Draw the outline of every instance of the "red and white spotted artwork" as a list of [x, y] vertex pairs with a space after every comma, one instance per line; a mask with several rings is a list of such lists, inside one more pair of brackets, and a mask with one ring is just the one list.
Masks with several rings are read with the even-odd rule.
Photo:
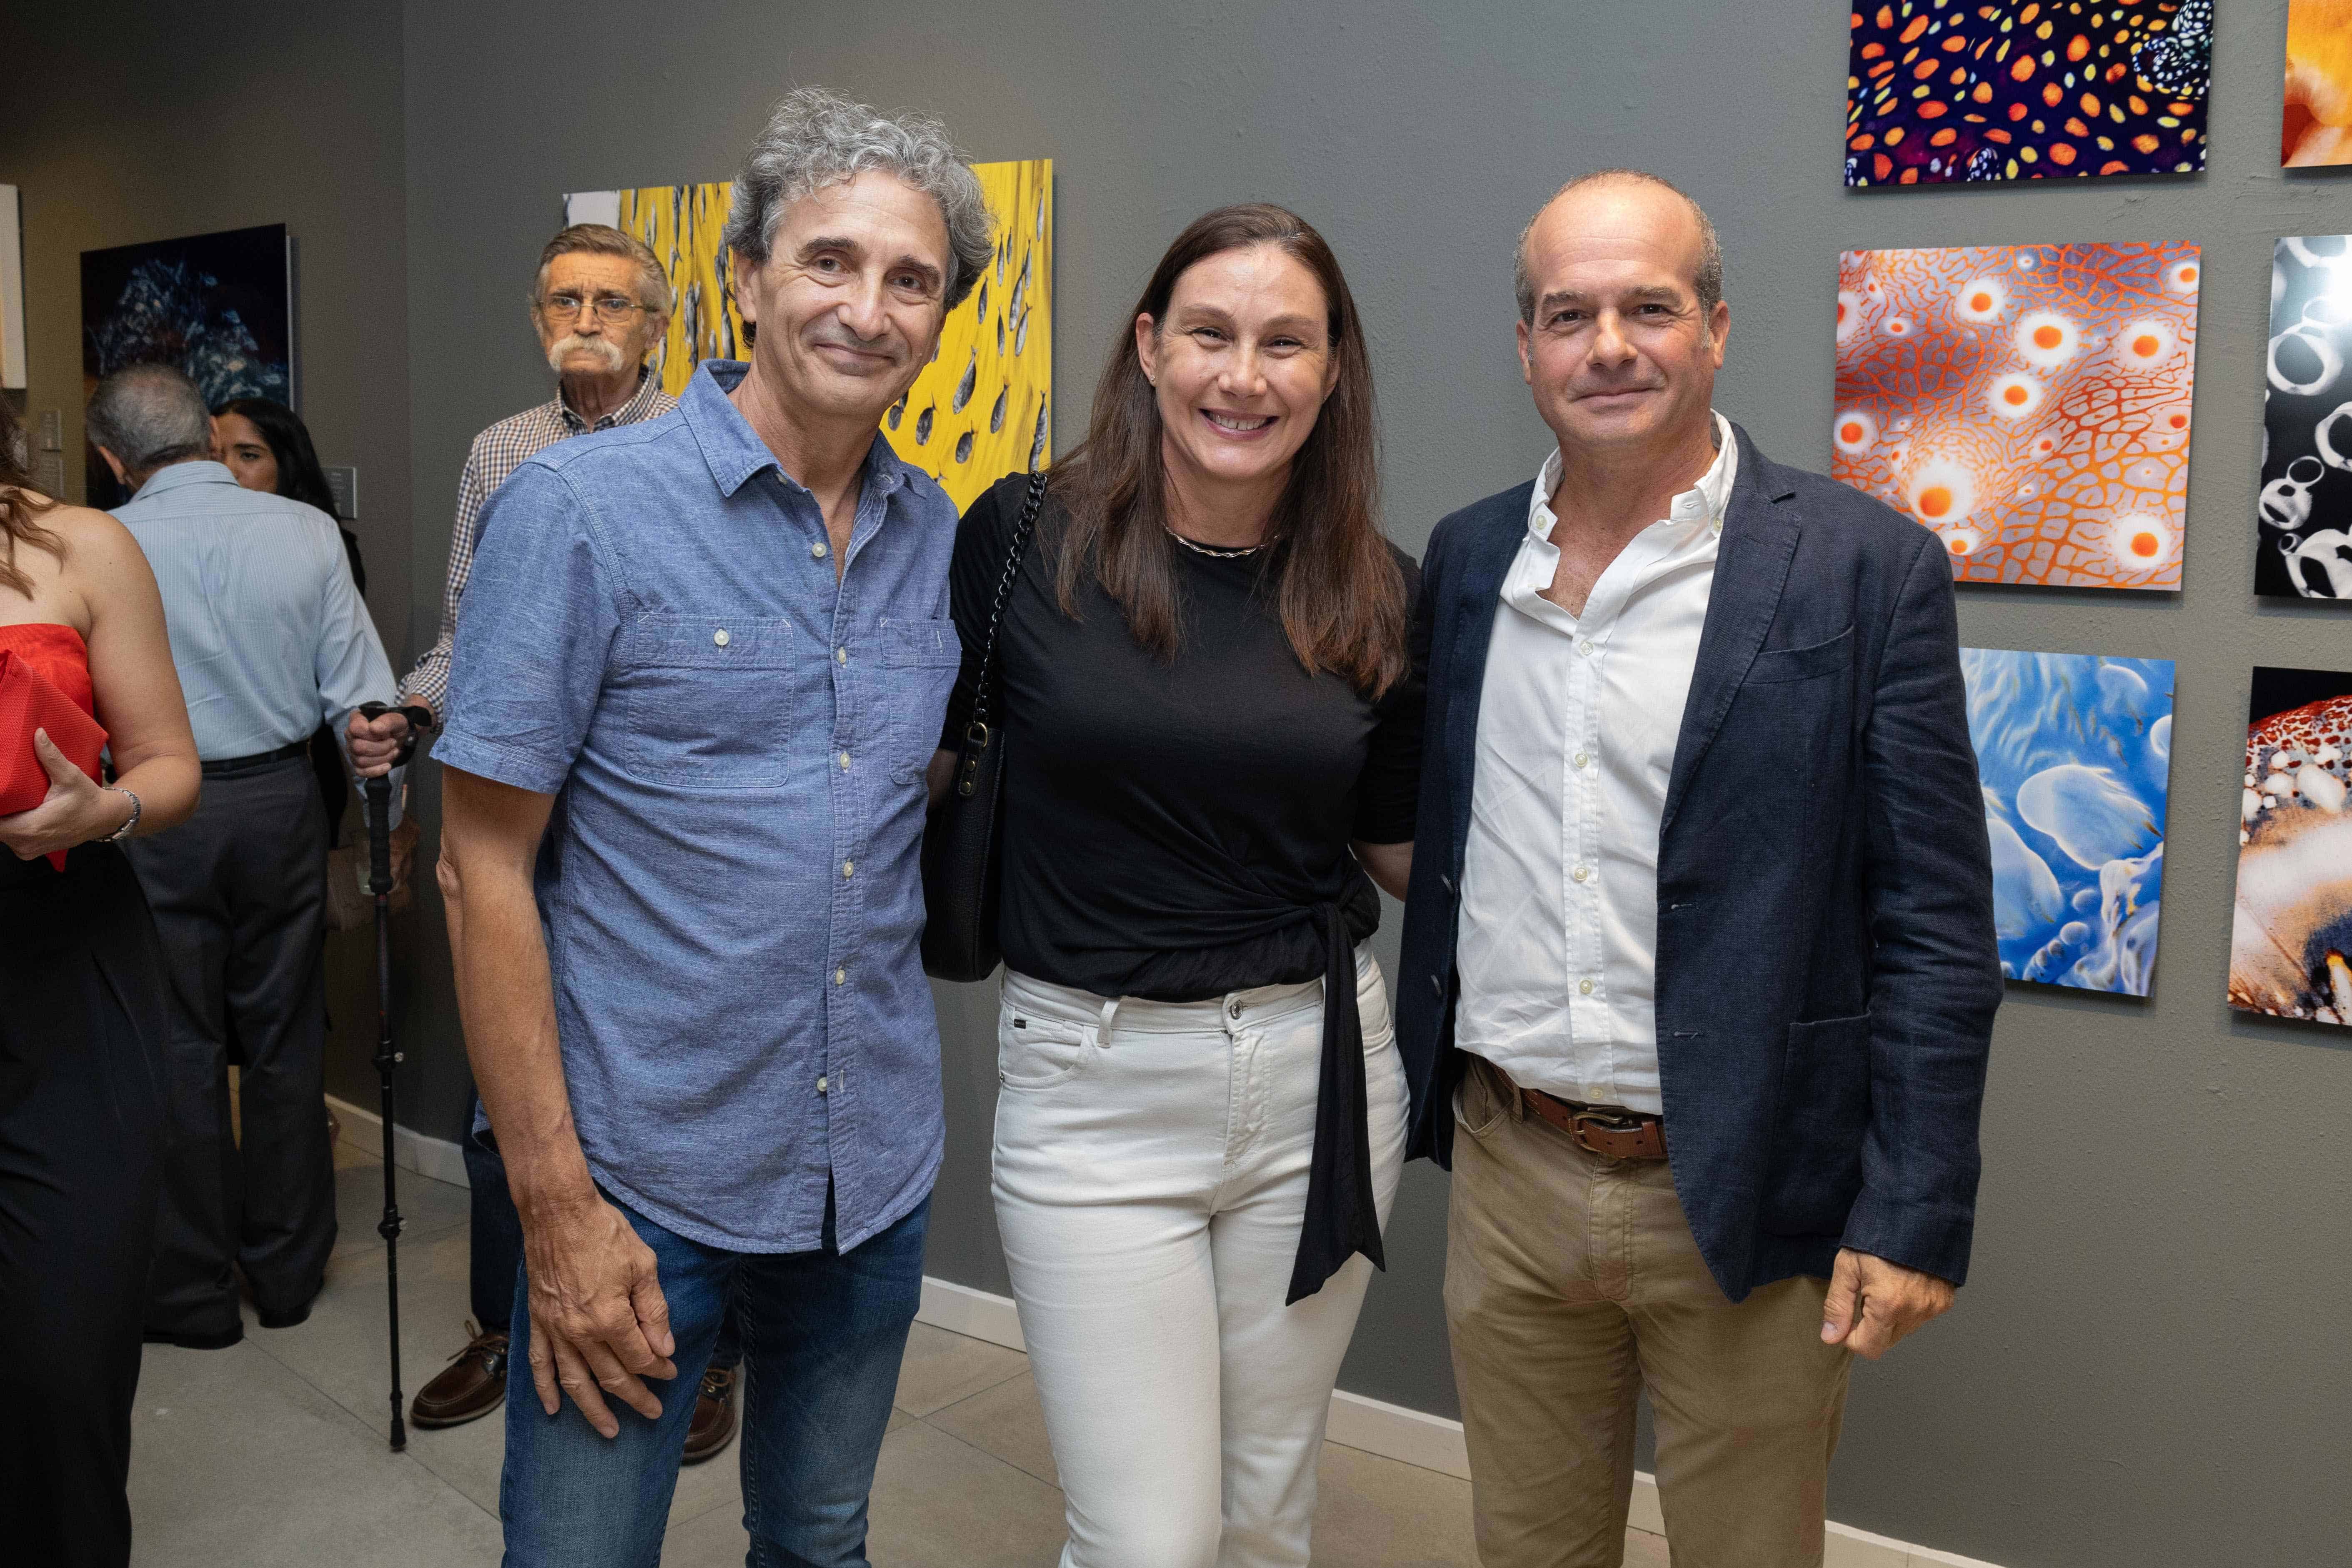
[[2352, 673], [2261, 667], [2253, 670], [2244, 770], [2228, 999], [2238, 1009], [2339, 1026], [2352, 1026]]
[[1850, 251], [1842, 256], [1836, 319], [1837, 368], [1832, 474], [1927, 524], [1943, 540], [1958, 581], [2178, 591], [2187, 495], [2200, 250], [2193, 244], [2090, 244]]

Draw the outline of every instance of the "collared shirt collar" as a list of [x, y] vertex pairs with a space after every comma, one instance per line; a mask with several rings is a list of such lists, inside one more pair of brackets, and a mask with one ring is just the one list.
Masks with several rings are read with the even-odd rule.
[[[1706, 521], [1718, 535], [1736, 480], [1738, 466], [1738, 442], [1731, 423], [1718, 412], [1712, 413], [1718, 448], [1713, 462], [1692, 488], [1675, 496], [1662, 525], [1682, 525]], [[1556, 445], [1540, 468], [1529, 502], [1528, 529], [1534, 537], [1548, 543], [1558, 520], [1549, 502], [1559, 483], [1562, 458]]]
[[648, 364], [641, 366], [636, 390], [622, 405], [602, 416], [592, 425], [572, 409], [560, 387], [554, 402], [559, 420], [569, 430], [574, 433], [588, 433], [639, 422], [647, 417], [650, 406], [661, 395], [661, 380]]
[[[797, 477], [785, 472], [775, 456], [731, 403], [729, 395], [751, 368], [746, 362], [703, 360], [680, 399], [680, 410], [696, 437], [709, 468], [722, 494], [730, 497], [761, 470], [772, 469], [796, 489], [804, 489]], [[877, 427], [866, 459], [862, 506], [886, 499], [916, 471], [897, 456]]]
[[131, 499], [144, 500], [193, 483], [221, 483], [235, 486], [236, 481], [233, 473], [226, 465], [206, 458], [170, 464], [152, 474]]

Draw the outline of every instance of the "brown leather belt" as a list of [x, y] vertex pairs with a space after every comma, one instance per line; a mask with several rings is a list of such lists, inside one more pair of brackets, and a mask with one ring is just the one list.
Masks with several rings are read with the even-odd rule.
[[1567, 1101], [1522, 1086], [1517, 1089], [1528, 1110], [1567, 1134], [1587, 1151], [1604, 1159], [1639, 1161], [1664, 1160], [1667, 1154], [1662, 1118], [1615, 1108], [1601, 1108]]

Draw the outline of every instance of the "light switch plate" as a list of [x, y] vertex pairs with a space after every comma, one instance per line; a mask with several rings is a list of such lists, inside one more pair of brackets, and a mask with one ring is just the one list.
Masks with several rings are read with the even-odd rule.
[[60, 410], [43, 410], [39, 416], [39, 448], [45, 452], [58, 452], [62, 450], [61, 421]]
[[326, 467], [323, 471], [332, 498], [337, 517], [343, 520], [353, 520], [358, 516], [357, 502], [357, 471], [355, 467]]
[[43, 452], [37, 459], [35, 483], [42, 492], [55, 498], [63, 499], [65, 492], [65, 467], [62, 454]]

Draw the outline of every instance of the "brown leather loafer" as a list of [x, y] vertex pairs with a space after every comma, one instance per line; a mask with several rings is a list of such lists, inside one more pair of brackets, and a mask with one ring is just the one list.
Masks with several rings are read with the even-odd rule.
[[708, 1368], [701, 1382], [681, 1461], [689, 1465], [705, 1461], [723, 1450], [736, 1436], [737, 1419], [734, 1400], [737, 1369]]
[[412, 1404], [410, 1420], [418, 1428], [449, 1427], [472, 1421], [498, 1408], [505, 1398], [509, 1355], [509, 1334], [504, 1331], [483, 1332], [469, 1319], [467, 1326], [473, 1336], [466, 1346], [452, 1357], [450, 1364], [418, 1391]]

